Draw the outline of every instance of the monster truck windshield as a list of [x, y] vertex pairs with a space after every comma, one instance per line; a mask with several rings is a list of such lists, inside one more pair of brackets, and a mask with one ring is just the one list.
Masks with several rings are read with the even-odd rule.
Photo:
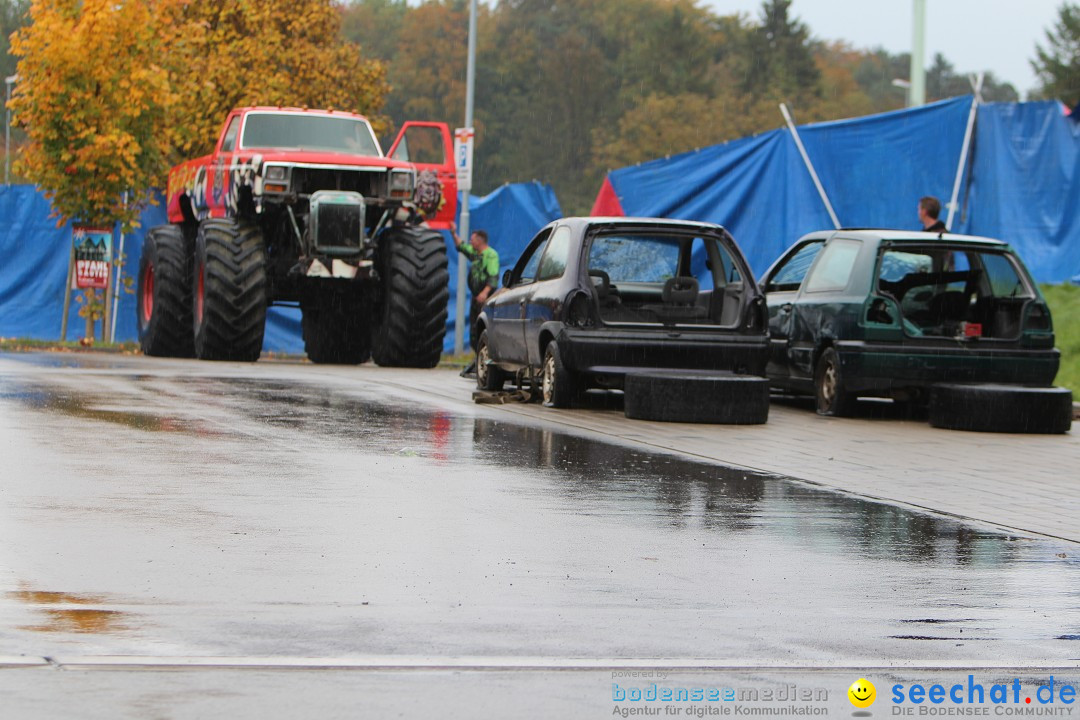
[[380, 157], [382, 153], [367, 122], [361, 119], [320, 115], [306, 115], [295, 113], [248, 113], [244, 125], [241, 148], [283, 148], [342, 152], [350, 154]]

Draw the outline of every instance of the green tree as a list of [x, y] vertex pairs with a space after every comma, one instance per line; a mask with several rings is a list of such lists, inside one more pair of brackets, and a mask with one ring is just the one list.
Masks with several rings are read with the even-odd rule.
[[389, 66], [388, 79], [394, 91], [387, 100], [386, 112], [397, 126], [407, 120], [445, 121], [454, 126], [462, 124], [464, 116], [468, 35], [468, 8], [464, 0], [435, 0], [412, 9], [404, 17], [398, 32], [398, 50], [394, 53], [395, 61]]
[[1037, 75], [1041, 84], [1038, 94], [1045, 98], [1054, 98], [1062, 100], [1071, 106], [1080, 101], [1080, 5], [1065, 1], [1058, 10], [1058, 17], [1052, 29], [1046, 29], [1046, 45], [1037, 44], [1036, 49], [1036, 57], [1031, 64]]
[[814, 60], [814, 50], [808, 26], [788, 15], [792, 0], [768, 0], [762, 4], [761, 23], [747, 36], [747, 46], [743, 59], [746, 78], [742, 85], [744, 92], [791, 100], [819, 95], [821, 74]]
[[[969, 76], [957, 73], [952, 64], [940, 53], [936, 53], [932, 63], [926, 74], [926, 91], [928, 100], [937, 100], [970, 94], [974, 92]], [[1017, 102], [1020, 96], [1011, 84], [999, 81], [992, 72], [985, 72], [981, 92], [983, 100], [990, 102]]]
[[360, 46], [366, 57], [391, 63], [395, 59], [399, 44], [400, 33], [409, 9], [407, 0], [352, 0], [342, 7], [342, 37], [347, 41]]
[[10, 51], [10, 36], [30, 21], [28, 13], [31, 0], [0, 0], [0, 80], [15, 74], [17, 58]]

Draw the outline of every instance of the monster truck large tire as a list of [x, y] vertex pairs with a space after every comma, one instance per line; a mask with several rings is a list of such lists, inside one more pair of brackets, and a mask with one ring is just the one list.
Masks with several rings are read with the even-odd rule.
[[[358, 364], [366, 362], [371, 357], [371, 324], [367, 305], [357, 293], [331, 292], [324, 296], [306, 298], [302, 305], [302, 332], [308, 359], [317, 364]], [[332, 281], [321, 281], [326, 284]]]
[[232, 219], [207, 219], [200, 224], [196, 240], [193, 280], [193, 314], [195, 354], [198, 358], [208, 360], [256, 361], [260, 354], [264, 335], [268, 290], [265, 246], [259, 227]]
[[449, 276], [445, 242], [439, 233], [426, 228], [409, 227], [388, 229], [380, 238], [380, 270], [383, 286], [380, 320], [374, 339], [372, 354], [376, 363], [383, 366], [430, 368], [437, 364], [442, 352], [447, 316], [448, 284]]
[[719, 372], [699, 371], [660, 370], [628, 373], [624, 383], [624, 414], [629, 418], [668, 422], [731, 424], [761, 424], [767, 422], [769, 409], [769, 384], [767, 379], [761, 377]]
[[1072, 414], [1072, 392], [1064, 387], [1029, 387], [993, 384], [942, 384], [931, 386], [928, 416], [931, 426], [948, 429], [987, 432], [1056, 434], [1068, 432], [1071, 426]]
[[165, 357], [194, 357], [191, 309], [190, 245], [177, 225], [166, 225], [153, 228], [147, 233], [140, 258], [137, 282], [137, 325], [141, 350], [145, 355]]

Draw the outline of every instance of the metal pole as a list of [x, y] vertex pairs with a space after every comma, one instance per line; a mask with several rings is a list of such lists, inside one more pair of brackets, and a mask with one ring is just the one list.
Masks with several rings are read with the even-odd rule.
[[[473, 128], [475, 70], [477, 0], [470, 0], [469, 33], [468, 42], [466, 103], [464, 127]], [[458, 264], [455, 322], [455, 340], [454, 351], [458, 356], [464, 352], [464, 339], [466, 330], [465, 291], [467, 280], [466, 260], [459, 254], [457, 258]], [[470, 190], [462, 191], [462, 202], [461, 206], [459, 236], [467, 243], [470, 237], [470, 214], [469, 210]]]
[[798, 132], [791, 116], [785, 103], [781, 103], [779, 107], [784, 117], [795, 143], [810, 174], [816, 188], [825, 206], [836, 229], [840, 229], [841, 225], [799, 136]]
[[[112, 300], [112, 307], [111, 322], [109, 336], [109, 343], [115, 343], [116, 327], [119, 299], [121, 289], [120, 285], [123, 266], [123, 256], [125, 237], [122, 224], [119, 239], [119, 246], [113, 260], [112, 267], [115, 268], [115, 279]], [[128, 194], [125, 190], [122, 197], [122, 201], [125, 209], [128, 201]]]
[[979, 102], [976, 95], [972, 101], [955, 178], [950, 202], [948, 206], [949, 210], [945, 224], [947, 229], [951, 231], [953, 219], [955, 214], [963, 174], [969, 150]]
[[69, 241], [70, 245], [69, 258], [69, 264], [65, 286], [65, 294], [63, 303], [61, 336], [60, 341], [66, 341], [67, 335], [68, 322], [71, 300], [71, 294], [73, 279], [75, 260], [74, 242]]
[[914, 107], [924, 105], [926, 101], [924, 60], [925, 56], [925, 28], [926, 0], [913, 0], [913, 36], [910, 66], [910, 80], [911, 84], [910, 97], [910, 106]]
[[10, 185], [10, 144], [11, 112], [9, 106], [11, 99], [12, 87], [17, 80], [18, 75], [12, 75], [5, 78], [6, 93], [5, 110], [5, 156], [4, 185]]

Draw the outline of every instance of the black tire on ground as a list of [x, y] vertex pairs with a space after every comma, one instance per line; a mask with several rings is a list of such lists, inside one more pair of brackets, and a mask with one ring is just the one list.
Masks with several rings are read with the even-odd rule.
[[579, 390], [579, 382], [572, 372], [565, 367], [558, 345], [555, 340], [550, 340], [546, 346], [539, 379], [541, 403], [546, 407], [555, 408], [568, 408]]
[[487, 330], [480, 332], [477, 345], [476, 356], [476, 370], [477, 386], [479, 390], [492, 392], [501, 390], [506, 380], [506, 373], [493, 364], [488, 364], [491, 359]]
[[429, 368], [436, 366], [441, 356], [446, 326], [449, 276], [445, 242], [438, 232], [421, 227], [389, 228], [379, 238], [380, 269], [383, 291], [378, 327], [374, 337], [372, 355], [376, 363], [382, 366]]
[[[315, 364], [358, 364], [366, 362], [371, 357], [371, 324], [370, 307], [359, 294], [329, 291], [323, 295], [306, 298], [302, 305], [302, 333], [308, 358]], [[325, 285], [334, 281], [322, 281]]]
[[192, 310], [195, 353], [198, 358], [208, 360], [256, 361], [260, 354], [264, 335], [268, 290], [265, 246], [261, 231], [257, 226], [232, 219], [208, 219], [201, 222], [197, 233], [193, 274]]
[[145, 238], [140, 258], [137, 282], [137, 325], [141, 350], [145, 355], [165, 357], [194, 357], [191, 309], [191, 248], [180, 227], [175, 224], [151, 228]]
[[828, 347], [820, 355], [814, 369], [814, 384], [817, 414], [827, 416], [846, 417], [853, 414], [857, 400], [857, 396], [847, 390], [841, 373], [841, 368], [838, 355], [832, 347]]
[[624, 383], [624, 413], [628, 418], [669, 422], [729, 424], [761, 424], [767, 422], [769, 410], [769, 381], [763, 377], [706, 371], [657, 370], [631, 373], [626, 375]]
[[929, 421], [932, 426], [947, 429], [989, 432], [1058, 434], [1069, 432], [1072, 419], [1072, 391], [1059, 387], [1028, 387], [992, 384], [937, 384], [930, 388]]

